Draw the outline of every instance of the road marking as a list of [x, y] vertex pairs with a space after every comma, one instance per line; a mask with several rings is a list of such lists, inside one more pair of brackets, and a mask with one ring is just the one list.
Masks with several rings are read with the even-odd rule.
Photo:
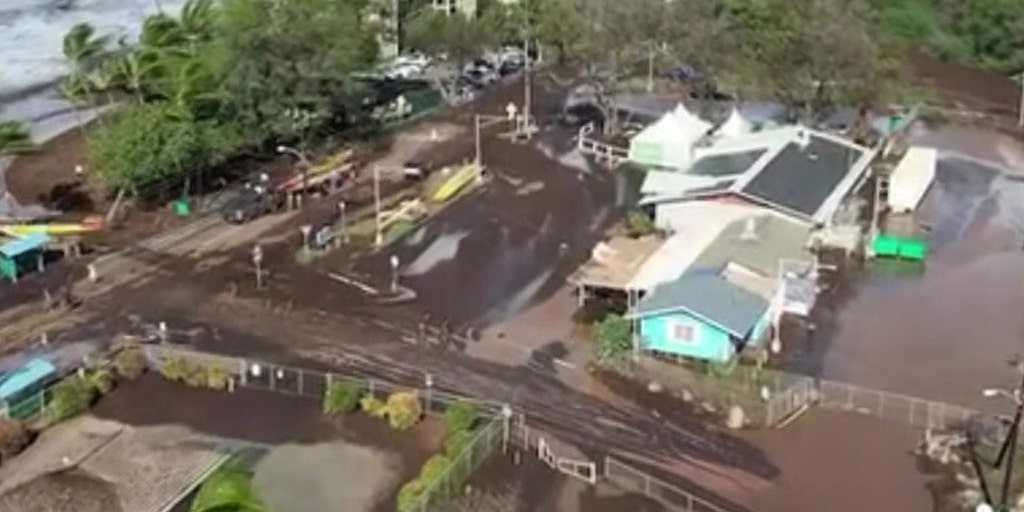
[[332, 272], [328, 272], [328, 277], [334, 280], [357, 288], [367, 294], [375, 296], [379, 294], [378, 290], [365, 284], [343, 275]]

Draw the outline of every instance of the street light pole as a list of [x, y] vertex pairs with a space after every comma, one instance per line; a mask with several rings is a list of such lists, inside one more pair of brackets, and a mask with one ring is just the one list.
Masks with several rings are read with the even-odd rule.
[[343, 243], [348, 243], [349, 241], [346, 219], [346, 204], [344, 201], [340, 201], [338, 204], [340, 216], [340, 222], [342, 234]]
[[258, 244], [253, 246], [252, 255], [255, 271], [256, 285], [257, 291], [263, 288], [262, 278], [263, 276], [261, 264], [263, 260], [263, 252], [262, 247]]
[[[983, 390], [982, 394], [987, 397], [1004, 396], [1008, 397], [1015, 402], [1015, 412], [1010, 423], [1008, 432], [1001, 447], [993, 466], [997, 469], [1002, 467], [1003, 462], [1006, 462], [1001, 489], [999, 510], [1008, 510], [1010, 485], [1012, 478], [1016, 448], [1019, 438], [1021, 421], [1024, 416], [1024, 363], [1017, 362], [1016, 366], [1022, 377], [1017, 388], [1011, 392], [1004, 389], [992, 388]], [[984, 476], [976, 462], [975, 464], [978, 478], [983, 490], [987, 492], [987, 485], [984, 481]], [[987, 504], [991, 504], [991, 496], [985, 496]], [[972, 446], [968, 446], [972, 449], [971, 457], [976, 457]]]
[[1020, 74], [1021, 88], [1020, 101], [1018, 111], [1018, 126], [1024, 128], [1024, 73]]
[[478, 168], [481, 167], [482, 158], [481, 149], [481, 128], [480, 115], [478, 114], [474, 116], [474, 126], [475, 148], [475, 158], [474, 160], [475, 164]]
[[396, 294], [398, 291], [398, 269], [400, 261], [397, 255], [392, 255], [389, 259], [391, 270], [391, 281], [390, 285], [391, 293]]
[[382, 232], [380, 206], [380, 195], [379, 170], [377, 166], [373, 166], [373, 185], [374, 197], [375, 219], [375, 246], [380, 246], [382, 242]]
[[527, 140], [531, 133], [531, 101], [532, 97], [531, 76], [531, 59], [529, 53], [529, 34], [524, 40], [525, 55], [524, 78], [524, 102], [523, 113], [524, 127], [526, 131]]
[[290, 154], [294, 156], [299, 160], [302, 167], [302, 189], [300, 193], [301, 203], [300, 207], [305, 208], [306, 200], [307, 199], [306, 195], [308, 191], [308, 175], [309, 171], [312, 166], [306, 155], [297, 149], [283, 145], [279, 145], [277, 148], [278, 153], [285, 154]]

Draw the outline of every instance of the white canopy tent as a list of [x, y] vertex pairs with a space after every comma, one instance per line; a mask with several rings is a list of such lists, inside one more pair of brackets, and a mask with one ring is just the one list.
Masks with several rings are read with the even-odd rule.
[[738, 109], [734, 108], [726, 121], [717, 128], [716, 134], [730, 138], [739, 137], [754, 132], [754, 127], [753, 123], [741, 115]]
[[638, 164], [664, 168], [685, 168], [691, 163], [693, 156], [693, 145], [708, 133], [712, 125], [687, 110], [681, 103], [674, 110], [665, 114], [656, 122], [646, 128], [631, 139], [628, 158]]

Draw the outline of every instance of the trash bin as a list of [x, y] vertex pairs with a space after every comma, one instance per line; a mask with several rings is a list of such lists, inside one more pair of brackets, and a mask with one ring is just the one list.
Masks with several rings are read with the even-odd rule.
[[175, 214], [181, 217], [186, 217], [191, 215], [192, 211], [192, 205], [189, 199], [182, 198], [174, 201], [173, 206], [173, 210]]

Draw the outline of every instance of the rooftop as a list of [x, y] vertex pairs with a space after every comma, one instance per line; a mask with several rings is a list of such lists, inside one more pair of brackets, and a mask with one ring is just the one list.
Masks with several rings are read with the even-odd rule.
[[837, 192], [847, 193], [841, 186], [858, 166], [866, 170], [866, 163], [862, 160], [866, 153], [866, 149], [819, 135], [809, 134], [805, 142], [793, 141], [787, 143], [778, 154], [744, 182], [737, 184], [736, 190], [745, 195], [809, 218], [815, 218]]
[[768, 307], [768, 301], [761, 297], [732, 284], [713, 272], [701, 271], [693, 271], [685, 274], [675, 281], [658, 286], [639, 302], [636, 313], [639, 317], [683, 311], [687, 312], [739, 338], [745, 338], [764, 314]]
[[569, 280], [579, 285], [615, 289], [626, 289], [631, 281], [651, 255], [662, 245], [663, 241], [653, 236], [635, 239], [624, 236], [616, 236], [607, 241], [598, 243], [592, 251], [591, 259], [582, 265]]
[[0, 400], [5, 400], [23, 391], [31, 386], [51, 377], [55, 375], [57, 369], [50, 363], [41, 359], [33, 359], [24, 364], [19, 367], [4, 372], [0, 372]]
[[805, 248], [810, 236], [809, 228], [805, 224], [793, 221], [773, 212], [769, 212], [735, 220], [725, 227], [694, 261], [693, 267], [722, 269], [729, 263], [739, 265], [759, 275], [774, 278], [779, 277], [779, 261], [807, 259], [809, 255]]

